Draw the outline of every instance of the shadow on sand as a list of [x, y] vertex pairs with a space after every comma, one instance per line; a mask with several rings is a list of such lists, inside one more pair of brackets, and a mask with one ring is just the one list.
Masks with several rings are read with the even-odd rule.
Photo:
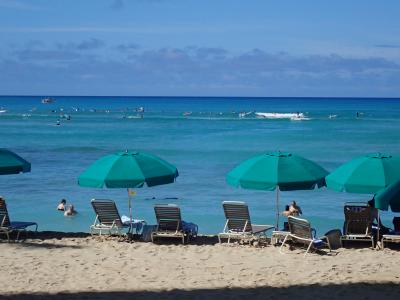
[[228, 299], [249, 299], [253, 300], [262, 299], [272, 299], [283, 300], [288, 299], [292, 300], [307, 299], [327, 299], [356, 300], [361, 299], [366, 300], [371, 299], [399, 299], [400, 291], [400, 285], [393, 283], [379, 284], [357, 283], [352, 284], [338, 285], [329, 284], [327, 285], [302, 285], [286, 287], [274, 287], [240, 288], [203, 289], [185, 290], [153, 291], [128, 291], [124, 292], [120, 291], [110, 292], [85, 292], [69, 293], [47, 294], [46, 293], [24, 294], [0, 295], [0, 300], [18, 300], [22, 299], [39, 300], [76, 299], [138, 299], [142, 300], [159, 299], [219, 299], [223, 300]]

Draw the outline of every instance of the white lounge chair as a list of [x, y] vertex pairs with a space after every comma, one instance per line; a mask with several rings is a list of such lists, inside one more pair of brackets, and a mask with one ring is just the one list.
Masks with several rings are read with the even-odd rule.
[[35, 222], [27, 222], [15, 221], [11, 221], [9, 216], [5, 200], [4, 199], [0, 197], [0, 233], [5, 234], [7, 237], [8, 241], [10, 241], [10, 233], [15, 232], [17, 232], [17, 235], [16, 240], [18, 240], [21, 232], [25, 232], [27, 228], [31, 226], [35, 226], [35, 232], [36, 232], [38, 228], [38, 224]]
[[147, 223], [143, 220], [132, 220], [132, 225], [128, 217], [126, 221], [122, 220], [115, 203], [113, 200], [105, 199], [92, 199], [91, 203], [96, 215], [94, 223], [90, 226], [90, 230], [92, 235], [97, 231], [100, 235], [104, 232], [108, 232], [110, 234], [116, 233], [117, 234], [121, 234], [124, 229], [128, 229], [128, 233], [134, 228], [136, 228], [138, 232], [138, 227], [141, 227]]
[[345, 222], [344, 225], [343, 234], [340, 240], [351, 241], [366, 241], [371, 242], [373, 249], [374, 247], [374, 237], [372, 231], [372, 227], [373, 219], [371, 209], [366, 203], [355, 203], [346, 203], [344, 207]]
[[394, 230], [395, 231], [388, 234], [384, 234], [381, 239], [382, 249], [384, 249], [384, 243], [400, 243], [400, 217], [394, 217], [393, 220]]
[[323, 246], [327, 246], [329, 249], [329, 253], [331, 250], [330, 244], [328, 238], [324, 236], [317, 238], [314, 236], [313, 231], [315, 231], [311, 228], [311, 224], [307, 220], [291, 216], [288, 217], [289, 229], [289, 234], [285, 238], [280, 248], [280, 252], [283, 253], [283, 248], [286, 243], [290, 237], [291, 242], [296, 243], [301, 243], [307, 246], [305, 256], [312, 248], [317, 249]]
[[151, 237], [152, 243], [157, 238], [172, 238], [181, 238], [184, 245], [185, 239], [188, 241], [193, 237], [197, 236], [198, 229], [196, 224], [191, 223], [187, 223], [182, 220], [181, 216], [181, 212], [179, 206], [172, 204], [158, 204], [154, 206], [154, 209], [157, 221], [157, 225], [156, 230], [152, 232]]
[[226, 223], [222, 232], [218, 234], [219, 244], [222, 238], [227, 238], [229, 244], [231, 239], [245, 239], [261, 235], [265, 235], [268, 230], [274, 229], [274, 225], [257, 225], [251, 223], [249, 211], [248, 206], [245, 202], [237, 201], [223, 201], [223, 207], [226, 219]]
[[382, 249], [384, 249], [385, 243], [400, 243], [400, 234], [386, 234], [388, 235], [383, 235], [381, 241]]

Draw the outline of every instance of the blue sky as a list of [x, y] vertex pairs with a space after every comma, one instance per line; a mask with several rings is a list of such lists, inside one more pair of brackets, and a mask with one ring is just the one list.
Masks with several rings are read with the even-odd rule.
[[53, 0], [0, 0], [0, 94], [17, 95], [140, 95], [197, 96], [271, 96], [400, 97], [400, 1], [337, 0], [293, 1], [251, 0], [246, 1], [226, 0]]

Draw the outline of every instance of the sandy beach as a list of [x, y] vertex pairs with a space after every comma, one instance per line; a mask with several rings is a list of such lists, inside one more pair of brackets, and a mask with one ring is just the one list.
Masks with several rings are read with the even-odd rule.
[[316, 297], [323, 299], [341, 298], [346, 299], [397, 299], [400, 294], [400, 257], [397, 250], [376, 251], [369, 248], [349, 249], [340, 249], [331, 255], [311, 254], [304, 258], [301, 250], [286, 250], [285, 254], [279, 253], [279, 248], [272, 246], [261, 248], [246, 245], [230, 244], [217, 244], [215, 238], [205, 237], [190, 245], [181, 245], [170, 243], [155, 244], [140, 242], [127, 243], [115, 238], [110, 239], [80, 235], [55, 235], [44, 238], [28, 239], [24, 242], [14, 243], [0, 242], [0, 259], [1, 263], [0, 282], [0, 299], [56, 299], [60, 298], [85, 299], [124, 298], [137, 299], [208, 299], [212, 298], [225, 299], [242, 299], [249, 296], [253, 299], [306, 299]]

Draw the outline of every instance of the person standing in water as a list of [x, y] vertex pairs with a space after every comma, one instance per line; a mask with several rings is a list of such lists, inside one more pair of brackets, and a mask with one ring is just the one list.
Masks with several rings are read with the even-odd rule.
[[64, 216], [72, 216], [78, 213], [77, 212], [76, 210], [75, 210], [73, 205], [69, 205], [65, 211], [64, 214]]
[[57, 207], [57, 210], [61, 211], [65, 211], [66, 201], [66, 199], [62, 199]]

